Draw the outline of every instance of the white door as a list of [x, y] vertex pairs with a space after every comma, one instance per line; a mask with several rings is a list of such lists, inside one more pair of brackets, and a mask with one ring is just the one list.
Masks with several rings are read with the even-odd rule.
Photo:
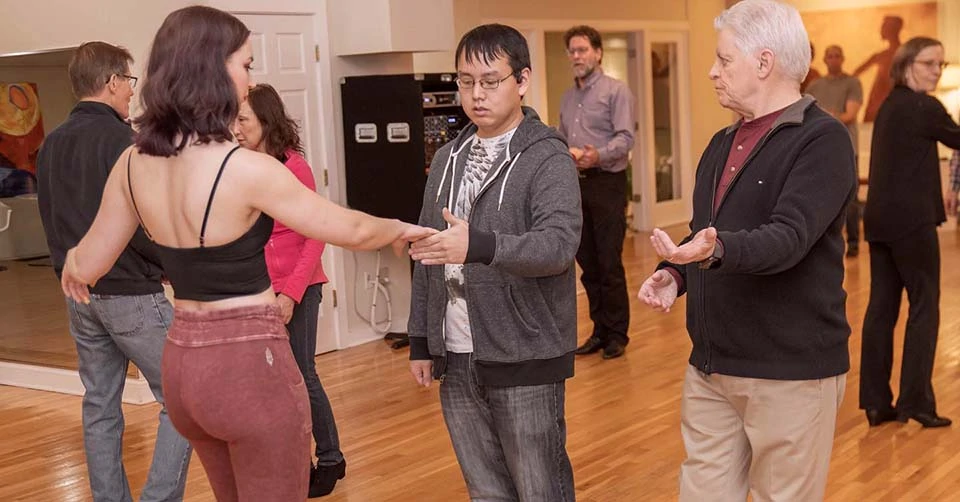
[[692, 212], [693, 175], [695, 167], [691, 153], [689, 79], [687, 38], [685, 33], [648, 31], [634, 34], [630, 41], [631, 48], [636, 48], [638, 55], [630, 62], [631, 86], [637, 94], [637, 115], [639, 124], [633, 156], [633, 179], [634, 229], [643, 230], [688, 222]]
[[[306, 153], [305, 157], [312, 166], [318, 193], [328, 197], [327, 180], [327, 167], [323, 163], [324, 156], [320, 124], [320, 101], [318, 97], [317, 57], [316, 38], [314, 34], [313, 16], [285, 15], [237, 15], [250, 30], [254, 57], [252, 80], [256, 83], [267, 83], [277, 89], [285, 104], [288, 113], [301, 127], [300, 136]], [[334, 312], [337, 284], [331, 282], [324, 285], [317, 330], [317, 354], [337, 349], [339, 325]], [[330, 251], [325, 251], [322, 262], [329, 277], [334, 269]]]

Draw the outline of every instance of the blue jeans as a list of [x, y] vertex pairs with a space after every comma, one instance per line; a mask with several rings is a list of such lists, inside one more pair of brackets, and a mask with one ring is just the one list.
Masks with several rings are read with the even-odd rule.
[[[143, 295], [91, 295], [91, 304], [85, 305], [67, 299], [70, 331], [75, 341], [79, 358], [79, 373], [85, 389], [82, 407], [85, 452], [93, 501], [133, 501], [122, 461], [122, 440], [124, 425], [121, 402], [129, 362], [133, 361], [145, 377], [157, 401], [164, 404], [161, 386], [160, 364], [167, 330], [172, 320], [172, 308], [162, 293]], [[183, 498], [191, 449], [187, 441], [175, 430], [168, 417], [166, 407], [160, 409], [158, 428], [152, 463], [140, 501], [179, 501]]]
[[323, 466], [337, 465], [343, 460], [335, 420], [329, 400], [322, 386], [316, 371], [315, 360], [318, 312], [322, 297], [322, 284], [314, 284], [307, 288], [300, 303], [295, 305], [291, 319], [286, 326], [292, 351], [305, 383], [310, 403], [313, 435], [316, 445], [317, 464]]
[[472, 354], [448, 353], [446, 370], [440, 388], [442, 412], [472, 501], [566, 502], [575, 500], [573, 472], [565, 447], [566, 431], [564, 412], [565, 386], [563, 381], [545, 385], [506, 387], [492, 387], [479, 384]]

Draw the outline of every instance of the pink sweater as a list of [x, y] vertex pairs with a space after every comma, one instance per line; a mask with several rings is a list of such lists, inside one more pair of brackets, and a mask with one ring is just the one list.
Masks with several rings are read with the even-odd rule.
[[[290, 297], [298, 303], [301, 301], [306, 288], [311, 285], [328, 281], [322, 269], [321, 256], [326, 243], [320, 241], [309, 239], [277, 221], [265, 249], [266, 262], [274, 291]], [[302, 183], [312, 190], [316, 190], [316, 184], [310, 167], [304, 158], [294, 150], [286, 151], [287, 160], [285, 164]]]

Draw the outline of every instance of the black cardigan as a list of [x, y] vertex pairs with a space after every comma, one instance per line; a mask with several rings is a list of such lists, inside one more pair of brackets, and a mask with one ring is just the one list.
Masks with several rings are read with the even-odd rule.
[[714, 193], [737, 130], [737, 124], [716, 134], [701, 157], [694, 187], [691, 235], [713, 224], [726, 251], [720, 267], [701, 271], [695, 263], [685, 266], [660, 263], [681, 272], [687, 296], [687, 326], [693, 345], [689, 362], [701, 371], [743, 377], [786, 380], [818, 379], [846, 373], [849, 368], [848, 341], [850, 331], [845, 312], [846, 294], [842, 287], [844, 242], [841, 231], [845, 207], [857, 188], [854, 154], [846, 127], [815, 105], [813, 99], [806, 96], [787, 108], [748, 158], [728, 190], [714, 218], [712, 213]]
[[941, 173], [937, 149], [937, 141], [955, 149], [960, 149], [960, 129], [937, 98], [897, 85], [879, 108], [873, 131], [869, 177], [869, 188], [864, 216], [865, 237], [867, 241], [886, 242], [897, 240], [923, 226], [938, 226], [946, 220], [941, 183]]
[[[133, 131], [110, 106], [99, 102], [81, 101], [75, 106], [67, 120], [46, 137], [39, 152], [37, 164], [39, 208], [55, 272], [60, 278], [67, 250], [77, 245], [89, 229], [98, 211], [107, 179], [115, 163], [125, 149], [133, 143]], [[121, 254], [113, 268], [90, 289], [92, 293], [110, 295], [141, 295], [162, 292], [161, 270], [154, 246], [139, 228], [130, 243]]]

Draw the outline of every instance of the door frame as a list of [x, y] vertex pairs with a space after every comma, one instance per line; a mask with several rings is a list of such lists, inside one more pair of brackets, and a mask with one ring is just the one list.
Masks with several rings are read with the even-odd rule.
[[[692, 156], [689, 47], [687, 32], [650, 30], [643, 33], [641, 44], [644, 55], [650, 54], [653, 43], [675, 43], [677, 48], [677, 88], [671, 90], [672, 133], [676, 139], [674, 161], [679, 163], [680, 187], [680, 197], [662, 202], [656, 201], [656, 177], [655, 168], [644, 168], [640, 177], [634, 172], [633, 185], [635, 217], [633, 221], [634, 229], [645, 231], [688, 222], [692, 215], [693, 175], [695, 168]], [[641, 60], [639, 80], [643, 89], [643, 113], [639, 114], [644, 142], [648, 147], [634, 153], [634, 159], [642, 159], [645, 166], [656, 166], [652, 64], [652, 60], [648, 57]]]
[[[626, 32], [631, 37], [641, 39], [644, 51], [629, 58], [631, 75], [628, 83], [635, 97], [635, 115], [640, 126], [632, 153], [633, 176], [631, 195], [634, 216], [631, 225], [634, 230], [644, 231], [689, 221], [692, 211], [693, 174], [695, 170], [692, 153], [691, 98], [689, 36], [690, 24], [686, 21], [588, 20], [582, 23], [567, 20], [494, 18], [481, 19], [481, 23], [501, 23], [515, 27], [527, 38], [530, 49], [533, 83], [523, 101], [544, 117], [549, 115], [546, 81], [546, 59], [545, 32], [562, 32], [577, 24], [586, 24], [603, 33]], [[678, 43], [678, 80], [677, 113], [679, 133], [678, 155], [680, 163], [681, 198], [657, 204], [655, 191], [653, 111], [651, 63], [649, 58], [650, 42], [666, 42]]]
[[[327, 12], [327, 0], [285, 0], [277, 4], [269, 4], [261, 0], [209, 0], [208, 5], [233, 14], [252, 15], [286, 15], [309, 16], [312, 20], [316, 50], [314, 81], [316, 86], [317, 104], [311, 119], [315, 126], [311, 134], [313, 150], [308, 161], [313, 169], [319, 193], [334, 202], [342, 205], [345, 191], [338, 167], [336, 126], [330, 45]], [[323, 316], [325, 304], [331, 308], [334, 347], [325, 348], [318, 342], [317, 349], [318, 353], [345, 347], [346, 328], [348, 324], [348, 309], [338, 307], [345, 301], [344, 295], [346, 291], [345, 252], [337, 246], [328, 246], [323, 253], [322, 262], [329, 283], [325, 284], [320, 312]], [[324, 186], [324, 177], [328, 182]]]

